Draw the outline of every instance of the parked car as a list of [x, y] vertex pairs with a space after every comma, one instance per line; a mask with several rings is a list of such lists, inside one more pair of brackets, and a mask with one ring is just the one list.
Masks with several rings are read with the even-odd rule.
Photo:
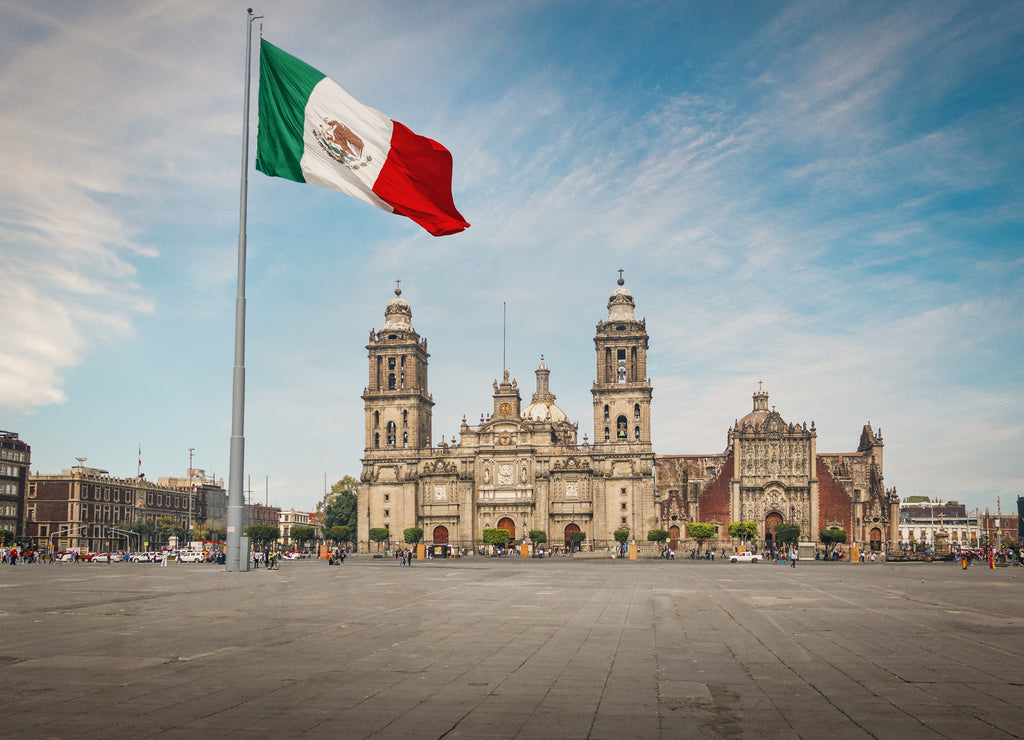
[[746, 551], [743, 551], [730, 556], [730, 562], [734, 563], [739, 562], [749, 562], [756, 563], [763, 560], [762, 556], [758, 554]]
[[199, 551], [185, 550], [177, 552], [177, 557], [178, 561], [187, 563], [206, 562], [206, 557], [204, 553]]
[[287, 559], [296, 560], [306, 556], [302, 553], [294, 550], [285, 553], [283, 557]]

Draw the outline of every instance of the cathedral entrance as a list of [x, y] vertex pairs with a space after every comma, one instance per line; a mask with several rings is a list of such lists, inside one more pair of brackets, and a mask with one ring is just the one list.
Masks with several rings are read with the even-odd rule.
[[433, 538], [432, 540], [434, 544], [448, 544], [449, 538], [449, 534], [447, 528], [443, 526], [436, 526], [433, 532]]
[[772, 512], [765, 518], [765, 530], [764, 539], [766, 548], [773, 548], [775, 545], [775, 527], [784, 523], [782, 515], [776, 512]]
[[870, 549], [873, 551], [881, 551], [882, 539], [882, 534], [880, 528], [874, 527], [870, 533]]
[[575, 546], [571, 539], [571, 535], [574, 533], [580, 532], [580, 527], [574, 523], [569, 523], [564, 530], [564, 542], [566, 551], [571, 551]]
[[670, 526], [669, 535], [669, 548], [674, 551], [677, 550], [680, 533], [680, 529], [677, 525]]
[[508, 533], [508, 540], [511, 544], [516, 538], [516, 530], [514, 522], [509, 517], [503, 517], [498, 523], [496, 528], [504, 530]]

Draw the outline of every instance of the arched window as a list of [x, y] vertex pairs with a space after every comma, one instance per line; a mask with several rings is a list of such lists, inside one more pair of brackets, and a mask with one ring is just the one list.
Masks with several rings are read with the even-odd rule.
[[373, 423], [374, 427], [378, 427], [379, 426], [380, 416], [379, 411], [374, 411], [373, 419]]
[[604, 405], [604, 420], [607, 421], [609, 420], [609, 407], [606, 403], [606, 405]]
[[638, 425], [636, 428], [635, 426], [635, 439], [636, 441], [640, 441], [641, 437], [641, 433], [640, 428]]
[[379, 448], [380, 444], [380, 434], [375, 432], [374, 437], [374, 446], [375, 448]]
[[604, 441], [607, 442], [610, 440], [610, 432], [609, 427], [605, 427], [604, 430]]
[[392, 390], [396, 389], [396, 377], [394, 373], [390, 373], [388, 377], [388, 389]]
[[408, 424], [408, 412], [407, 410], [403, 410], [402, 414], [403, 426], [409, 425]]
[[634, 419], [636, 420], [640, 420], [641, 416], [640, 404], [635, 404], [634, 407]]
[[395, 446], [396, 442], [396, 425], [394, 421], [389, 421], [387, 424], [387, 442], [388, 446]]
[[617, 420], [617, 431], [616, 435], [618, 441], [626, 441], [628, 438], [628, 426], [626, 417], [624, 415], [620, 415]]
[[409, 443], [408, 436], [409, 438], [408, 432], [404, 432], [403, 435], [403, 446], [407, 448]]

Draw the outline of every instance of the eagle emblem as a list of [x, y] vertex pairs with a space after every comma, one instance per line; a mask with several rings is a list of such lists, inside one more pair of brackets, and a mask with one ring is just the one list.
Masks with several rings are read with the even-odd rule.
[[323, 123], [316, 126], [312, 132], [317, 142], [330, 157], [342, 165], [350, 169], [355, 170], [367, 165], [373, 160], [370, 154], [363, 158], [364, 141], [346, 125], [336, 120], [324, 119]]

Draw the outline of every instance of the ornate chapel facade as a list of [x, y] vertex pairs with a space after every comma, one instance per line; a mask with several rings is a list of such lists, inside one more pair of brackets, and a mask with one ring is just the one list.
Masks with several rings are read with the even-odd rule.
[[584, 532], [589, 546], [610, 546], [615, 530], [629, 530], [631, 539], [644, 544], [649, 529], [669, 531], [673, 548], [686, 538], [686, 522], [715, 522], [724, 541], [729, 521], [757, 520], [762, 542], [770, 542], [775, 523], [799, 523], [804, 537], [816, 540], [820, 529], [837, 526], [846, 530], [851, 540], [882, 547], [898, 535], [898, 498], [882, 487], [882, 438], [865, 425], [858, 452], [823, 456], [815, 451], [815, 426], [787, 424], [777, 412], [767, 410], [767, 394], [760, 390], [754, 397], [754, 410], [728, 431], [728, 447], [723, 453], [703, 456], [655, 455], [651, 438], [652, 383], [647, 376], [648, 337], [645, 320], [636, 319], [634, 299], [620, 278], [608, 301], [606, 319], [597, 323], [595, 335], [596, 367], [592, 388], [594, 441], [578, 439], [579, 427], [556, 404], [549, 387], [550, 371], [541, 357], [530, 402], [524, 405], [517, 381], [508, 375], [493, 383], [492, 408], [473, 426], [463, 418], [458, 442], [434, 444], [431, 439], [433, 399], [429, 391], [427, 341], [413, 329], [411, 309], [398, 288], [386, 307], [384, 328], [370, 332], [368, 345], [369, 382], [364, 391], [365, 447], [358, 491], [358, 547], [369, 547], [369, 529], [388, 528], [391, 541], [402, 542], [404, 528], [422, 527], [426, 543], [473, 548], [486, 528], [505, 528], [511, 541], [523, 541], [530, 530], [544, 530], [551, 545], [560, 546], [575, 532]]

